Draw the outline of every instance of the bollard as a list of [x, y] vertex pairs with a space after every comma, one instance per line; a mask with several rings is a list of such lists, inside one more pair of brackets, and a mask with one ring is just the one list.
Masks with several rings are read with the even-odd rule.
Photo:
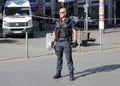
[[28, 51], [28, 32], [26, 31], [25, 35], [26, 33], [26, 58], [28, 59], [29, 58]]
[[81, 39], [80, 36], [80, 30], [78, 30], [78, 52], [80, 52], [81, 51], [80, 46]]

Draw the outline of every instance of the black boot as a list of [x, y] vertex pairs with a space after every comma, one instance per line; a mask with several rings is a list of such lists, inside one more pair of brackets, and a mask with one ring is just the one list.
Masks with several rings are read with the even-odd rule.
[[61, 78], [61, 73], [62, 72], [58, 71], [57, 72], [54, 76], [53, 78], [56, 79]]
[[70, 81], [73, 81], [74, 80], [74, 76], [73, 72], [70, 72]]

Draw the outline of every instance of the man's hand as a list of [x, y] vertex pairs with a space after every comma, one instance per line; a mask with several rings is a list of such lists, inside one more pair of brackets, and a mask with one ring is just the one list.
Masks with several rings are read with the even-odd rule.
[[54, 42], [51, 42], [51, 44], [48, 48], [48, 50], [54, 49]]
[[72, 44], [72, 48], [76, 48], [78, 45], [78, 43], [77, 42], [73, 42]]
[[54, 42], [51, 42], [51, 48], [54, 48]]

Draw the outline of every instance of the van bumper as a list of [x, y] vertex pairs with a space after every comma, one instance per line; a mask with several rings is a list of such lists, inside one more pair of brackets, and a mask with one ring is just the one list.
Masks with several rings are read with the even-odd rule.
[[17, 29], [11, 29], [3, 28], [3, 34], [6, 35], [18, 35], [22, 34], [20, 35], [25, 34], [26, 30], [28, 33], [29, 34], [33, 34], [33, 29], [32, 28], [28, 28], [24, 29], [23, 28]]

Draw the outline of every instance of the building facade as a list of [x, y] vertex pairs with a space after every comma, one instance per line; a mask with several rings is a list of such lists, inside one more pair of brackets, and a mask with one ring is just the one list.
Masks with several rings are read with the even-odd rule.
[[2, 0], [0, 0], [0, 13], [2, 13]]
[[[104, 0], [104, 2], [105, 8], [104, 6], [105, 14], [105, 18], [120, 18], [120, 9], [119, 11], [120, 7], [120, 0]], [[88, 6], [89, 4], [88, 9], [88, 16], [93, 19], [98, 19], [99, 17], [99, 0], [87, 0], [88, 2]], [[85, 11], [84, 6], [86, 4], [86, 0], [77, 0], [76, 2], [77, 6], [76, 4], [77, 8], [75, 14], [79, 16], [80, 17], [81, 17], [85, 16], [85, 12], [83, 11]], [[120, 23], [119, 20], [114, 19], [112, 20], [106, 21], [107, 25], [108, 24]]]
[[56, 8], [57, 2], [56, 1], [58, 0], [38, 0], [39, 7], [39, 11], [40, 15], [46, 16], [50, 16], [55, 15]]
[[74, 12], [75, 8], [74, 10], [75, 2], [71, 1], [72, 2], [68, 2], [62, 3], [58, 2], [58, 0], [38, 0], [39, 7], [41, 8], [40, 12], [41, 10], [40, 14], [44, 16], [53, 16], [58, 15], [58, 12], [60, 8], [64, 5], [64, 7], [68, 8], [69, 14], [70, 15], [74, 15]]
[[[71, 15], [75, 15], [79, 17], [79, 18], [81, 17], [85, 17], [85, 11], [84, 7], [86, 3], [86, 0], [69, 0], [71, 1], [67, 0], [68, 1], [70, 2], [61, 3], [57, 1], [59, 0], [28, 0], [33, 3], [35, 7], [35, 2], [37, 7], [38, 8], [33, 9], [34, 13], [35, 12], [35, 10], [38, 15], [47, 16], [56, 16], [54, 15], [58, 14], [59, 8], [63, 6], [61, 5], [64, 5], [64, 7], [68, 8], [68, 12], [69, 16]], [[104, 0], [105, 8], [104, 7], [105, 11], [105, 18], [120, 18], [120, 9], [119, 11], [120, 5], [120, 0]], [[92, 19], [98, 19], [99, 17], [99, 0], [87, 0], [88, 2], [88, 16]], [[120, 23], [120, 20], [115, 20], [115, 19], [111, 21], [106, 21], [111, 24], [112, 23]], [[3, 2], [4, 4], [6, 0], [0, 0], [0, 9], [1, 9], [0, 11], [2, 11]]]
[[[85, 11], [84, 7], [86, 3], [86, 0], [70, 0], [73, 2], [69, 2], [61, 3], [57, 1], [59, 0], [37, 0], [37, 1], [39, 5], [39, 11], [40, 15], [47, 16], [53, 16], [59, 13], [58, 12], [58, 11], [61, 6], [62, 8], [63, 3], [64, 5], [64, 7], [68, 8], [69, 16], [71, 15], [75, 15], [79, 17], [79, 18], [81, 17], [85, 17]], [[120, 0], [104, 0], [104, 2], [105, 8], [104, 6], [105, 14], [105, 18], [120, 18], [120, 10], [119, 12], [120, 4]], [[90, 17], [92, 19], [99, 19], [99, 0], [87, 0], [88, 2], [88, 17]], [[120, 23], [120, 21], [118, 20], [114, 20], [116, 19], [112, 20], [106, 21], [108, 24], [119, 23]]]

